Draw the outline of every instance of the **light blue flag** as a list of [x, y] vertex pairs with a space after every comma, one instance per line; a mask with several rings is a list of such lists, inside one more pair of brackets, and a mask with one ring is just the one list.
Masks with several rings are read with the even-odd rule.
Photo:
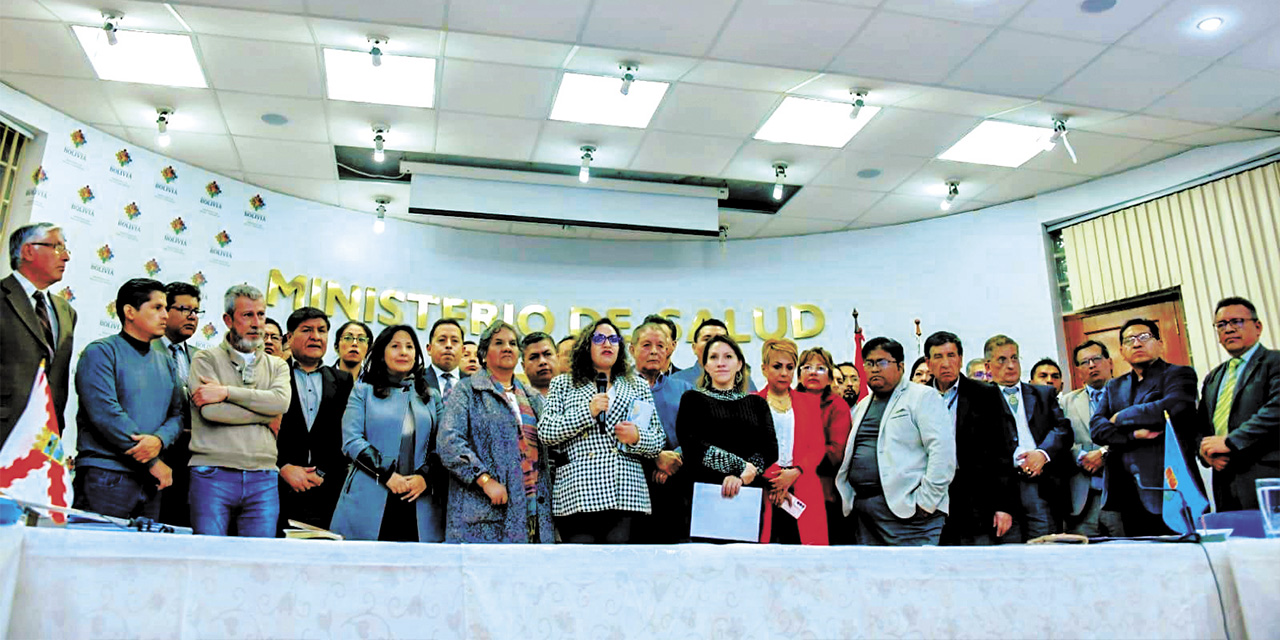
[[1209, 502], [1193, 476], [1194, 470], [1189, 468], [1171, 423], [1166, 412], [1165, 447], [1163, 481], [1164, 488], [1171, 489], [1182, 495], [1182, 500], [1169, 491], [1163, 494], [1162, 516], [1165, 524], [1177, 533], [1185, 535], [1190, 533], [1184, 516], [1182, 512], [1184, 499], [1191, 512], [1193, 526], [1208, 508]]

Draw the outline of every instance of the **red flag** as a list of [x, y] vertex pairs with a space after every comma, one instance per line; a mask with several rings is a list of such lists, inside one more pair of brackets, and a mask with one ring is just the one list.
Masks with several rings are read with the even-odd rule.
[[860, 327], [855, 330], [855, 345], [854, 364], [859, 376], [859, 386], [858, 399], [865, 398], [869, 390], [867, 382], [867, 377], [864, 366], [862, 354], [862, 350], [865, 339], [862, 329]]
[[[10, 496], [27, 501], [68, 508], [73, 500], [66, 454], [62, 447], [57, 416], [43, 361], [36, 376], [27, 405], [0, 451], [0, 489]], [[65, 522], [65, 514], [53, 512], [49, 515], [57, 523]]]

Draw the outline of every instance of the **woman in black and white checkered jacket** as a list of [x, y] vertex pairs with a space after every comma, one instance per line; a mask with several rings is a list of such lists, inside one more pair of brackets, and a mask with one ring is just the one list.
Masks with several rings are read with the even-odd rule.
[[553, 496], [553, 510], [562, 541], [573, 543], [617, 544], [629, 542], [632, 518], [652, 512], [641, 459], [656, 457], [666, 440], [648, 383], [633, 374], [619, 329], [606, 317], [583, 329], [574, 346], [570, 371], [553, 379], [538, 426], [538, 437], [548, 446], [560, 448], [568, 457], [568, 464], [557, 467]]

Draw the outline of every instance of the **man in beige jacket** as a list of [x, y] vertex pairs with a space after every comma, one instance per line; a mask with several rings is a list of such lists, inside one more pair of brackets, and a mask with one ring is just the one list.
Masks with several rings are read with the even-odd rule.
[[191, 523], [196, 534], [227, 535], [233, 518], [238, 536], [273, 537], [276, 533], [279, 505], [276, 436], [280, 417], [288, 410], [291, 394], [288, 368], [284, 361], [263, 352], [263, 327], [266, 319], [263, 292], [246, 284], [232, 286], [226, 293], [224, 321], [229, 331], [220, 345], [200, 352], [192, 359], [189, 386], [192, 390], [192, 428], [190, 470]]

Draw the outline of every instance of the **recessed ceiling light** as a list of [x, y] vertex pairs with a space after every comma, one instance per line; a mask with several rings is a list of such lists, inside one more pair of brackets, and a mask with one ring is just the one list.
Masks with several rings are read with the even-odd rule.
[[371, 65], [369, 52], [331, 49], [325, 48], [324, 57], [329, 99], [369, 103], [428, 108], [433, 107], [435, 79], [436, 59], [382, 54], [380, 66]]
[[1213, 32], [1218, 30], [1224, 25], [1224, 20], [1219, 17], [1209, 17], [1197, 23], [1197, 28], [1202, 31], [1209, 32]]
[[277, 126], [282, 126], [288, 123], [288, 118], [282, 114], [272, 113], [266, 113], [261, 116], [261, 120], [268, 125]]
[[183, 87], [206, 88], [207, 84], [196, 56], [189, 36], [121, 30], [115, 32], [117, 45], [108, 44], [106, 35], [100, 27], [73, 26], [74, 33], [100, 79], [118, 81]]
[[879, 111], [879, 107], [863, 106], [856, 118], [849, 118], [853, 107], [848, 101], [843, 103], [788, 96], [754, 135], [754, 139], [785, 143], [836, 148], [844, 147]]
[[882, 171], [878, 169], [870, 168], [872, 169], [864, 169], [857, 172], [856, 175], [858, 178], [865, 179], [872, 179], [878, 177], [882, 175]]
[[988, 120], [981, 123], [957, 143], [938, 157], [943, 160], [1017, 168], [1045, 149], [1045, 142], [1053, 133], [1052, 129]]
[[1084, 0], [1080, 6], [1081, 12], [1093, 14], [1105, 12], [1113, 8], [1116, 4], [1116, 0]]
[[625, 96], [621, 91], [624, 81], [621, 77], [607, 77], [570, 73], [565, 73], [561, 81], [550, 117], [554, 120], [635, 128], [646, 128], [669, 87], [668, 83], [638, 80], [631, 81]]

